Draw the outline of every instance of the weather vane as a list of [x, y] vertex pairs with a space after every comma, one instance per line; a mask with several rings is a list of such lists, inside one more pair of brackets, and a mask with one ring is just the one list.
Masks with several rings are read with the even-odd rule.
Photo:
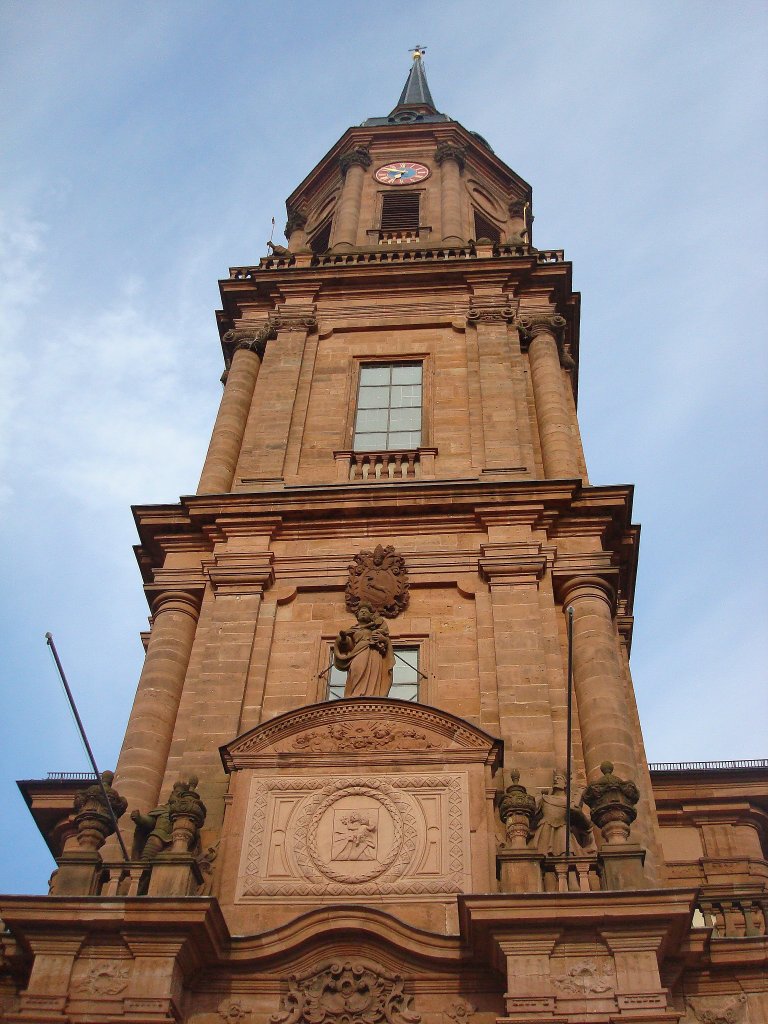
[[426, 51], [426, 47], [416, 44], [411, 50], [412, 60], [419, 60], [423, 56]]

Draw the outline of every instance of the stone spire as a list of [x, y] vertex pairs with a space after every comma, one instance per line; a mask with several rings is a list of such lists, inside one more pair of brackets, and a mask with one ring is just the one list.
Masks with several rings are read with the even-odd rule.
[[412, 66], [397, 105], [392, 112], [392, 116], [402, 108], [406, 107], [410, 109], [421, 108], [421, 112], [433, 114], [437, 112], [427, 81], [423, 63], [423, 56], [425, 48], [417, 45], [412, 51]]
[[363, 122], [363, 126], [373, 126], [394, 125], [417, 122], [422, 123], [448, 122], [452, 119], [447, 115], [437, 111], [428, 85], [424, 68], [423, 56], [425, 52], [425, 47], [417, 46], [412, 49], [412, 65], [404, 87], [396, 106], [386, 118], [370, 118]]

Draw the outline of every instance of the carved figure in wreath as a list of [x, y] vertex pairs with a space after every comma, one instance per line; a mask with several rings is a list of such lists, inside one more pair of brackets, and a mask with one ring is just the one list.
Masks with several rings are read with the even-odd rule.
[[391, 686], [394, 655], [387, 625], [383, 619], [367, 604], [360, 604], [356, 612], [357, 624], [353, 629], [340, 631], [334, 645], [334, 663], [337, 669], [347, 672], [347, 679], [344, 697], [386, 697]]
[[[565, 854], [566, 816], [566, 776], [561, 770], [555, 770], [553, 774], [553, 784], [551, 788], [542, 790], [532, 823], [533, 831], [530, 843], [538, 852], [548, 856], [559, 856]], [[571, 832], [580, 848], [588, 848], [592, 847], [591, 822], [578, 806], [572, 804], [570, 816]]]
[[379, 543], [373, 551], [366, 550], [358, 553], [349, 567], [349, 577], [346, 589], [346, 607], [353, 615], [361, 604], [366, 603], [375, 611], [389, 618], [394, 618], [408, 606], [408, 575], [404, 560], [391, 545], [383, 547]]

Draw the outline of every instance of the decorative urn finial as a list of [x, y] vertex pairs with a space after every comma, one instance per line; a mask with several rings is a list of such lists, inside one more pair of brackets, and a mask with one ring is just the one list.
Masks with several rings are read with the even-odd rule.
[[604, 842], [610, 844], [628, 842], [631, 825], [637, 815], [635, 807], [639, 799], [639, 790], [632, 780], [623, 780], [613, 773], [614, 765], [609, 761], [603, 761], [600, 766], [602, 777], [589, 785], [584, 791], [583, 802], [590, 807], [592, 820], [600, 829]]

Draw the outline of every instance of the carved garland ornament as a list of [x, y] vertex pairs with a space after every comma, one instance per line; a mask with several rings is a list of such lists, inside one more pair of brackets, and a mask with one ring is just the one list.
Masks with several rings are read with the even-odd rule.
[[394, 975], [360, 961], [333, 962], [315, 973], [290, 976], [288, 983], [288, 993], [283, 997], [280, 1011], [271, 1015], [269, 1024], [365, 1024], [420, 1024], [421, 1016], [410, 1009], [411, 998], [404, 993], [404, 979], [399, 975]]
[[714, 1001], [704, 999], [700, 1001], [688, 1000], [688, 1006], [694, 1015], [696, 1020], [704, 1024], [741, 1024], [747, 1020], [746, 1015], [748, 999], [744, 992], [729, 999]]
[[375, 611], [388, 618], [394, 618], [409, 606], [408, 573], [403, 557], [390, 545], [383, 547], [379, 543], [373, 551], [363, 550], [356, 555], [348, 568], [349, 576], [345, 592], [347, 610], [355, 615], [361, 603], [367, 604]]
[[85, 975], [75, 984], [76, 988], [82, 989], [93, 995], [117, 995], [127, 987], [132, 965], [124, 960], [97, 960], [92, 961]]
[[614, 986], [613, 972], [607, 963], [597, 963], [592, 959], [578, 962], [569, 968], [563, 976], [553, 978], [554, 985], [562, 991], [583, 994], [601, 994], [613, 990]]
[[430, 749], [436, 747], [424, 733], [412, 728], [395, 727], [378, 722], [364, 723], [339, 723], [322, 730], [316, 730], [304, 733], [297, 737], [293, 745], [294, 749], [309, 752], [345, 752], [375, 750], [393, 750]]

